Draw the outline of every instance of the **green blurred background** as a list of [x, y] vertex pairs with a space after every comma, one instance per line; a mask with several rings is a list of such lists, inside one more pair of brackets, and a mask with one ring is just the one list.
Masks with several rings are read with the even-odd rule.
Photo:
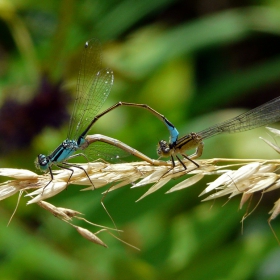
[[[1, 0], [0, 5], [0, 148], [1, 158], [0, 167], [25, 168], [35, 171], [34, 160], [38, 153], [49, 153], [66, 137], [81, 55], [85, 41], [94, 37], [99, 39], [103, 46], [103, 64], [114, 70], [115, 82], [104, 109], [119, 101], [146, 103], [165, 115], [177, 126], [182, 135], [199, 130], [261, 104], [279, 95], [280, 85], [280, 4], [279, 0], [183, 1], [157, 0], [125, 1], [55, 0], [44, 1], [26, 0]], [[179, 180], [170, 183], [162, 189], [139, 202], [135, 202], [148, 188], [129, 189], [130, 185], [108, 194], [104, 202], [119, 228], [124, 230], [123, 239], [142, 249], [139, 253], [104, 233], [100, 237], [109, 245], [108, 249], [90, 243], [77, 234], [75, 230], [35, 205], [26, 206], [27, 199], [23, 198], [9, 228], [7, 224], [16, 204], [17, 196], [1, 201], [0, 238], [0, 279], [231, 279], [280, 279], [280, 249], [267, 223], [268, 213], [278, 198], [277, 193], [266, 194], [257, 209], [245, 222], [242, 236], [240, 222], [247, 209], [238, 210], [239, 196], [226, 203], [226, 198], [202, 204], [198, 195], [214, 177], [208, 177], [191, 188], [167, 195], [163, 194]], [[162, 123], [145, 111], [131, 108], [119, 108], [98, 122], [92, 131], [114, 137], [156, 159], [156, 141], [168, 138], [168, 132]], [[277, 154], [267, 147], [258, 137], [268, 137], [264, 128], [228, 136], [218, 136], [206, 141], [203, 157], [278, 158]], [[100, 204], [101, 190], [79, 193], [80, 187], [70, 186], [67, 190], [49, 200], [53, 204], [83, 212], [86, 218], [96, 223], [113, 226]], [[277, 220], [273, 222], [275, 232], [280, 236], [280, 227]], [[253, 205], [259, 200], [256, 195]]]

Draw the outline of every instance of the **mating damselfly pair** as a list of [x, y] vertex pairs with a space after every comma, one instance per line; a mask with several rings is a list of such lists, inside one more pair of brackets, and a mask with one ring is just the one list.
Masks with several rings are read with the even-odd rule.
[[52, 182], [53, 178], [52, 166], [55, 165], [61, 168], [69, 170], [71, 173], [68, 180], [69, 183], [74, 171], [71, 167], [75, 167], [83, 170], [91, 184], [94, 186], [88, 174], [84, 168], [75, 164], [67, 162], [70, 159], [77, 156], [83, 156], [88, 160], [87, 153], [81, 153], [75, 154], [75, 152], [83, 150], [88, 146], [90, 142], [104, 142], [117, 147], [144, 160], [158, 165], [167, 163], [154, 160], [125, 144], [108, 136], [99, 135], [89, 142], [86, 138], [86, 136], [95, 122], [104, 115], [116, 108], [123, 105], [128, 106], [141, 107], [150, 111], [164, 122], [167, 126], [171, 134], [177, 135], [178, 133], [174, 126], [162, 115], [148, 106], [144, 104], [124, 103], [120, 102], [98, 115], [97, 114], [107, 98], [110, 92], [114, 80], [113, 71], [107, 68], [102, 68], [102, 55], [100, 42], [96, 39], [92, 39], [85, 43], [81, 61], [77, 83], [77, 92], [68, 130], [67, 139], [62, 142], [50, 155], [39, 154], [35, 162], [37, 167], [43, 171], [49, 171], [51, 176], [51, 180], [44, 188]]
[[[113, 71], [107, 68], [102, 68], [102, 54], [100, 42], [96, 39], [92, 39], [85, 43], [77, 83], [77, 93], [69, 126], [67, 138], [48, 156], [42, 154], [38, 155], [36, 162], [36, 166], [43, 171], [49, 171], [51, 176], [51, 180], [44, 188], [48, 186], [53, 180], [52, 165], [69, 170], [70, 174], [68, 181], [69, 182], [74, 172], [71, 167], [75, 167], [84, 171], [90, 183], [94, 186], [84, 167], [68, 162], [69, 159], [78, 156], [83, 156], [89, 161], [86, 151], [91, 149], [90, 144], [98, 141], [107, 143], [125, 151], [143, 160], [155, 165], [171, 165], [170, 171], [175, 167], [174, 156], [178, 159], [185, 170], [186, 166], [178, 155], [180, 155], [190, 161], [198, 168], [200, 166], [193, 160], [201, 156], [203, 149], [203, 140], [205, 139], [224, 132], [231, 133], [245, 131], [269, 124], [280, 120], [280, 96], [258, 107], [217, 125], [213, 126], [198, 133], [191, 133], [178, 139], [179, 133], [175, 127], [166, 117], [147, 105], [134, 103], [119, 102], [108, 109], [97, 115], [98, 112], [109, 95], [114, 80]], [[170, 138], [169, 142], [162, 140], [158, 142], [157, 154], [161, 157], [171, 157], [171, 164], [158, 160], [154, 160], [125, 144], [115, 139], [105, 136], [99, 134], [92, 137], [87, 136], [94, 123], [98, 121], [101, 117], [120, 106], [128, 106], [146, 109], [162, 121], [168, 129], [170, 134]], [[186, 155], [185, 151], [196, 148], [196, 152], [190, 156]], [[85, 150], [85, 153], [77, 153], [75, 152]]]

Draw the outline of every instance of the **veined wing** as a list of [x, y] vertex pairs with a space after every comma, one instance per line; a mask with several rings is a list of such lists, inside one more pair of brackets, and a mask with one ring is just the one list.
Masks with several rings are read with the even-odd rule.
[[112, 145], [102, 142], [94, 142], [85, 150], [84, 151], [88, 156], [91, 160], [97, 159], [101, 158], [109, 161], [112, 162], [118, 161], [121, 157], [122, 158], [132, 155], [130, 153], [123, 150], [122, 149]]
[[102, 69], [102, 56], [101, 43], [96, 39], [92, 39], [85, 43], [84, 50], [82, 56], [78, 78], [77, 83], [77, 91], [73, 110], [71, 118], [67, 138], [75, 140], [87, 129], [86, 133], [90, 128], [88, 127], [91, 121], [100, 109], [109, 95], [113, 82], [113, 73], [111, 69]]
[[218, 134], [226, 132], [227, 133], [233, 133], [245, 131], [253, 129], [259, 127], [264, 126], [271, 123], [278, 122], [280, 119], [280, 97], [276, 97], [278, 98], [273, 99], [251, 110], [246, 112], [226, 121], [206, 129], [198, 133], [203, 139], [208, 138]]

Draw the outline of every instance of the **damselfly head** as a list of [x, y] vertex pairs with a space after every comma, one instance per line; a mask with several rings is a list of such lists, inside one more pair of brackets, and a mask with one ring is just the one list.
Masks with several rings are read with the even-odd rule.
[[44, 171], [48, 170], [50, 163], [50, 161], [46, 155], [40, 154], [39, 154], [35, 161], [35, 164], [36, 168], [40, 169], [40, 170]]
[[160, 157], [168, 157], [172, 154], [172, 150], [169, 143], [168, 142], [164, 140], [161, 140], [158, 142], [157, 153]]

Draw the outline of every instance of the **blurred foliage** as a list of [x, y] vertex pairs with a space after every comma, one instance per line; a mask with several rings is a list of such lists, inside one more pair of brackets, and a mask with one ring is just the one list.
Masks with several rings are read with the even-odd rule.
[[[33, 162], [38, 153], [52, 151], [67, 135], [67, 119], [74, 96], [81, 52], [85, 41], [93, 37], [99, 38], [104, 48], [104, 65], [113, 69], [115, 76], [114, 87], [103, 109], [119, 101], [146, 103], [162, 113], [177, 126], [182, 135], [191, 131], [198, 131], [215, 123], [233, 116], [240, 112], [231, 108], [253, 108], [279, 95], [280, 57], [280, 4], [277, 0], [188, 1], [148, 0], [138, 1], [123, 0], [119, 1], [64, 0], [60, 1], [2, 0], [0, 4], [0, 95], [1, 167], [10, 167], [35, 169]], [[17, 212], [10, 225], [6, 225], [15, 207], [17, 198], [1, 201], [0, 264], [2, 279], [225, 279], [280, 279], [279, 248], [266, 222], [268, 212], [277, 198], [272, 194], [266, 194], [255, 212], [245, 221], [243, 235], [240, 222], [247, 209], [238, 212], [238, 198], [228, 202], [200, 203], [198, 196], [208, 182], [204, 180], [192, 188], [165, 196], [162, 190], [135, 204], [145, 190], [124, 188], [108, 194], [104, 202], [119, 228], [124, 230], [123, 239], [141, 248], [140, 252], [132, 250], [105, 233], [102, 237], [110, 249], [105, 249], [91, 244], [79, 236], [76, 232], [34, 205], [25, 207], [26, 200], [22, 199]], [[130, 108], [120, 108], [105, 117], [96, 124], [92, 132], [104, 134], [121, 140], [152, 157], [156, 157], [155, 148], [157, 141], [168, 136], [164, 126], [148, 112]], [[236, 135], [220, 136], [206, 142], [204, 157], [271, 158], [278, 156], [257, 139], [266, 132], [262, 129]], [[100, 204], [101, 192], [81, 193], [73, 186], [66, 191], [49, 201], [55, 204], [83, 212], [89, 220], [104, 225], [113, 226]], [[280, 228], [276, 221], [272, 223], [276, 232], [280, 236]]]

